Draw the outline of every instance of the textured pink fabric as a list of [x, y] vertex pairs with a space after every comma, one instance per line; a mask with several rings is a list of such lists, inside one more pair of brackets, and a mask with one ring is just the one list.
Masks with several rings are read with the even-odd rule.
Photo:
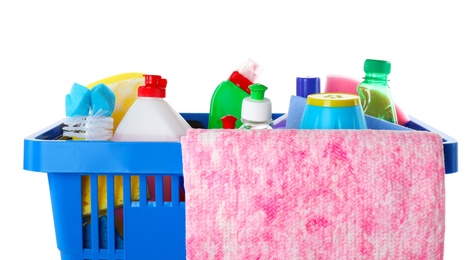
[[186, 194], [186, 243], [187, 259], [252, 259], [271, 260], [306, 259], [425, 259], [430, 260], [443, 259], [445, 223], [444, 161], [442, 139], [438, 134], [414, 131], [356, 130], [214, 130], [192, 129], [182, 140], [183, 154], [183, 166]]

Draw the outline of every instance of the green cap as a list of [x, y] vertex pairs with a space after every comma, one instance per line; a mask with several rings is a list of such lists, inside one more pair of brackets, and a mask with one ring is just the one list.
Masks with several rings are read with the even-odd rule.
[[251, 99], [256, 100], [264, 100], [264, 94], [265, 92], [268, 88], [265, 86], [259, 83], [256, 83], [249, 86], [249, 88], [251, 92]]
[[367, 73], [378, 73], [389, 74], [391, 71], [391, 63], [387, 61], [383, 60], [366, 59], [364, 65], [364, 71]]

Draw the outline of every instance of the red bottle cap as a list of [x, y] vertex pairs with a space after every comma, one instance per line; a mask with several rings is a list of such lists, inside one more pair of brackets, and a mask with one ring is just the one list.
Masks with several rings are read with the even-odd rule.
[[237, 120], [237, 118], [231, 115], [227, 115], [221, 118], [223, 125], [223, 129], [235, 129], [235, 124]]
[[237, 71], [234, 71], [229, 78], [229, 80], [246, 92], [249, 94], [250, 94], [250, 90], [248, 87], [252, 84], [254, 84], [251, 81]]
[[143, 75], [145, 78], [145, 85], [139, 87], [138, 90], [138, 97], [154, 97], [163, 98], [166, 96], [166, 92], [167, 80], [158, 75], [150, 75], [146, 74], [148, 75]]

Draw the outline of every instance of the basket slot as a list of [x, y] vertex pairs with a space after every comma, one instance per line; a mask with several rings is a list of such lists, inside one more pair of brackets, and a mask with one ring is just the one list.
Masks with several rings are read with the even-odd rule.
[[90, 219], [91, 233], [90, 231], [91, 239], [91, 248], [93, 253], [98, 253], [100, 237], [99, 236], [99, 225], [98, 220], [99, 210], [98, 202], [99, 198], [98, 193], [98, 176], [93, 175], [91, 176], [90, 177], [90, 182], [91, 206], [91, 212]]
[[113, 205], [115, 205], [115, 197], [113, 196], [115, 193], [115, 187], [114, 176], [112, 175], [107, 175], [106, 181], [107, 185], [107, 205], [111, 205], [110, 207], [107, 207], [107, 216], [114, 216], [112, 217], [108, 217], [107, 220], [107, 238], [115, 238], [113, 239], [107, 239], [107, 248], [111, 249], [115, 249], [116, 248], [115, 243], [116, 245], [116, 233], [115, 228], [108, 228], [111, 227], [115, 227], [115, 217], [116, 219], [115, 212], [116, 214], [115, 208]]
[[[156, 200], [160, 205], [164, 201], [163, 190], [161, 189], [154, 189], [155, 191]], [[152, 177], [152, 178], [155, 182], [155, 187], [163, 187], [163, 178], [159, 177]]]
[[90, 198], [86, 198], [85, 199], [84, 194], [89, 194], [90, 197], [90, 176], [86, 175], [82, 176], [81, 177], [81, 185], [82, 195], [81, 199], [82, 211], [83, 215], [82, 218], [82, 248], [85, 249], [91, 249], [91, 222], [90, 215], [84, 215], [84, 211], [91, 212], [91, 206], [92, 206], [90, 202], [91, 200]]
[[131, 176], [123, 176], [123, 199], [124, 207], [128, 207], [133, 206], [132, 204], [131, 195], [132, 197], [131, 184]]
[[148, 195], [147, 180], [146, 176], [140, 176], [139, 179], [139, 188], [138, 186], [139, 192], [139, 206], [142, 205], [147, 205], [149, 195], [148, 197]]
[[168, 202], [167, 204], [172, 201], [172, 183], [171, 178], [173, 177], [166, 175], [168, 176], [162, 176], [162, 182], [163, 180], [162, 186], [158, 186], [158, 187], [162, 187], [163, 198], [163, 202]]

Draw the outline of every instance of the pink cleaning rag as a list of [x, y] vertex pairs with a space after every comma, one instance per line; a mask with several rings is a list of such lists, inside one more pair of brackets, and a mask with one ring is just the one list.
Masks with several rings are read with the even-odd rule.
[[287, 260], [292, 259], [423, 259], [430, 260], [443, 259], [445, 223], [444, 161], [442, 140], [439, 135], [431, 132], [374, 130], [215, 130], [191, 129], [182, 139], [183, 167], [186, 195], [186, 252], [188, 260], [209, 259]]

